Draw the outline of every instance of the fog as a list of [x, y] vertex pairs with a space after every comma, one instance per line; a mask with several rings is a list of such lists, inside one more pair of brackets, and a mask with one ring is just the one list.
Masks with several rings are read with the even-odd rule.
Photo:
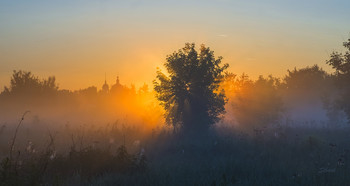
[[[91, 145], [98, 145], [105, 146], [112, 143], [120, 145], [124, 143], [131, 145], [151, 135], [154, 130], [166, 129], [164, 125], [163, 112], [146, 84], [137, 91], [135, 87], [123, 85], [116, 78], [116, 83], [109, 86], [105, 83], [102, 88], [92, 87], [76, 91], [64, 90], [59, 89], [54, 81], [51, 87], [41, 83], [47, 80], [38, 78], [28, 72], [18, 71], [13, 74], [11, 88], [6, 87], [0, 98], [1, 102], [0, 108], [1, 142], [0, 147], [2, 156], [7, 155], [9, 143], [12, 139], [15, 132], [15, 127], [21, 122], [23, 113], [29, 111], [24, 117], [17, 136], [15, 149], [24, 149], [29, 143], [34, 144], [38, 148], [43, 148], [50, 139], [50, 136], [55, 136], [56, 150], [62, 153], [67, 153], [70, 148], [79, 141], [81, 149]], [[35, 84], [42, 86], [38, 89]]]
[[[54, 77], [43, 78], [37, 77], [30, 72], [20, 71], [15, 71], [11, 79], [10, 86], [6, 86], [0, 96], [0, 154], [2, 158], [7, 157], [10, 151], [17, 155], [21, 162], [31, 157], [35, 157], [42, 152], [49, 152], [48, 156], [52, 161], [57, 159], [66, 157], [68, 161], [74, 161], [75, 153], [79, 158], [90, 157], [89, 153], [97, 153], [95, 158], [101, 158], [108, 154], [124, 152], [122, 148], [128, 148], [124, 155], [132, 154], [137, 165], [141, 165], [139, 158], [145, 156], [149, 157], [151, 170], [166, 169], [170, 167], [178, 168], [176, 162], [182, 162], [187, 169], [196, 171], [195, 166], [190, 163], [206, 165], [213, 155], [228, 162], [229, 156], [237, 147], [241, 150], [239, 156], [246, 156], [267, 144], [271, 146], [267, 153], [277, 153], [275, 145], [282, 144], [291, 146], [289, 150], [297, 147], [304, 151], [304, 147], [311, 151], [322, 144], [341, 144], [349, 129], [346, 114], [337, 104], [339, 94], [331, 75], [316, 66], [290, 70], [285, 77], [280, 79], [272, 76], [265, 77], [261, 76], [257, 79], [252, 79], [246, 74], [238, 75], [227, 72], [218, 90], [223, 89], [226, 95], [225, 113], [221, 116], [219, 121], [210, 128], [210, 133], [205, 134], [199, 138], [190, 137], [173, 130], [172, 126], [166, 123], [164, 117], [165, 111], [156, 98], [151, 86], [146, 84], [137, 89], [132, 85], [124, 85], [118, 76], [113, 84], [104, 83], [102, 87], [91, 86], [80, 90], [63, 90], [58, 87]], [[67, 174], [71, 168], [69, 162], [60, 170]], [[81, 167], [96, 161], [88, 158], [85, 163], [81, 161]], [[96, 162], [94, 166], [109, 167], [104, 164]], [[212, 164], [220, 167], [226, 165], [211, 161]], [[82, 176], [90, 174], [82, 172]], [[151, 172], [156, 175], [161, 173]], [[52, 172], [56, 173], [55, 167]], [[330, 133], [324, 131], [335, 131]]]
[[[154, 130], [169, 130], [170, 126], [166, 125], [163, 118], [164, 112], [149, 85], [145, 84], [137, 90], [133, 85], [129, 86], [121, 84], [118, 76], [114, 83], [108, 86], [107, 82], [100, 88], [94, 86], [75, 91], [59, 89], [54, 77], [40, 79], [29, 72], [17, 71], [12, 78], [10, 87], [6, 87], [1, 96], [0, 113], [2, 132], [12, 136], [12, 130], [18, 123], [24, 112], [30, 111], [25, 117], [21, 131], [39, 131], [40, 135], [45, 135], [49, 133], [60, 133], [68, 128], [76, 130], [103, 129], [108, 130], [111, 126], [119, 128], [126, 127], [136, 128], [141, 136], [134, 139], [130, 139], [130, 143], [151, 134]], [[336, 128], [348, 126], [345, 112], [335, 106], [335, 100], [338, 94], [329, 74], [324, 71], [317, 66], [291, 70], [282, 80], [272, 76], [266, 77], [261, 76], [256, 80], [251, 80], [247, 74], [237, 75], [229, 72], [222, 83], [221, 88], [225, 90], [227, 99], [226, 112], [222, 117], [221, 121], [214, 126], [215, 129], [224, 126], [234, 127], [232, 130], [241, 130], [247, 133], [251, 133], [255, 130], [262, 130], [268, 127], [285, 126], [291, 127]]]
[[240, 75], [228, 74], [222, 85], [226, 92], [228, 98], [228, 102], [225, 107], [226, 113], [221, 122], [217, 125], [231, 125], [239, 129], [250, 131], [254, 129], [261, 129], [274, 126], [284, 126], [302, 128], [339, 128], [348, 127], [348, 121], [345, 112], [336, 104], [340, 94], [331, 76], [316, 65], [314, 66], [291, 70], [287, 70], [288, 74], [283, 79], [274, 78], [273, 76], [265, 77], [261, 76], [256, 80], [250, 79], [248, 75], [244, 74]]

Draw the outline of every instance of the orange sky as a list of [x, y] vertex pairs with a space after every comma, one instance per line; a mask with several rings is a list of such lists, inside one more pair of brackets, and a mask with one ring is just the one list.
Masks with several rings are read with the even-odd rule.
[[[350, 27], [348, 23], [350, 14], [344, 14], [347, 10], [345, 5], [350, 3], [343, 1], [330, 4], [326, 1], [312, 1], [308, 2], [298, 1], [287, 1], [283, 3], [271, 0], [264, 3], [257, 1], [246, 2], [239, 0], [230, 2], [225, 0], [211, 1], [182, 1], [135, 0], [126, 2], [98, 1], [63, 1], [59, 3], [41, 2], [37, 1], [17, 3], [5, 2], [0, 2], [0, 61], [0, 90], [9, 83], [12, 70], [28, 70], [41, 77], [55, 75], [61, 88], [68, 89], [74, 89], [85, 88], [92, 85], [101, 87], [106, 73], [108, 83], [114, 83], [118, 74], [122, 83], [129, 85], [133, 83], [139, 86], [145, 82], [150, 84], [155, 77], [156, 68], [161, 67], [167, 55], [184, 46], [184, 42], [195, 42], [198, 46], [203, 43], [210, 47], [216, 54], [224, 57], [224, 62], [230, 64], [230, 71], [239, 74], [244, 72], [254, 78], [261, 74], [265, 75], [272, 74], [276, 76], [283, 76], [287, 69], [317, 64], [329, 71], [330, 69], [325, 63], [332, 50], [342, 51], [341, 43], [349, 37]], [[333, 10], [332, 14], [325, 14], [325, 10]]]

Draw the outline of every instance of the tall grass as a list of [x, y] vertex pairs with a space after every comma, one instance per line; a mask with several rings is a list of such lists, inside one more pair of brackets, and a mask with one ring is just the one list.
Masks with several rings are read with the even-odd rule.
[[[67, 126], [53, 133], [47, 132], [46, 137], [41, 139], [46, 142], [40, 148], [33, 139], [30, 144], [31, 148], [23, 147], [23, 149], [15, 148], [21, 153], [13, 154], [15, 164], [11, 164], [8, 157], [3, 158], [0, 170], [0, 185], [328, 185], [347, 185], [350, 181], [348, 176], [350, 155], [348, 138], [350, 129], [322, 129], [281, 127], [277, 128], [268, 128], [264, 132], [248, 134], [229, 128], [214, 131], [196, 138], [173, 133], [167, 130], [154, 130], [152, 134], [146, 137], [142, 136], [140, 129], [126, 126], [117, 128], [114, 124], [104, 128], [91, 125], [84, 128], [79, 127], [75, 129]], [[16, 144], [24, 143], [20, 134], [16, 139]], [[38, 136], [37, 131], [33, 130], [29, 136]]]

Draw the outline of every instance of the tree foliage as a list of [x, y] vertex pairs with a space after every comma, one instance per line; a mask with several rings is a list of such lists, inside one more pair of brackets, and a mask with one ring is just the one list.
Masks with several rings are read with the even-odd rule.
[[160, 101], [166, 112], [165, 114], [167, 123], [173, 125], [175, 127], [180, 126], [187, 131], [197, 131], [201, 129], [206, 129], [212, 124], [218, 121], [219, 117], [225, 112], [224, 106], [226, 102], [226, 98], [223, 90], [219, 90], [219, 85], [223, 78], [223, 71], [228, 68], [228, 64], [221, 65], [222, 57], [215, 58], [214, 53], [211, 49], [202, 45], [201, 46], [198, 53], [195, 48], [195, 44], [186, 43], [184, 48], [166, 57], [165, 67], [169, 75], [166, 75], [160, 71], [157, 71], [157, 78], [154, 82], [154, 89], [156, 93], [156, 97]]
[[349, 122], [350, 120], [350, 88], [349, 84], [350, 80], [350, 39], [348, 39], [348, 41], [343, 43], [343, 47], [344, 46], [346, 50], [345, 54], [338, 52], [333, 52], [330, 57], [330, 58], [327, 62], [334, 70], [335, 68], [335, 76], [337, 84], [341, 93], [340, 94], [340, 98], [338, 102], [338, 105], [344, 110], [348, 117]]
[[261, 76], [255, 81], [250, 80], [247, 75], [243, 74], [242, 76], [236, 77], [232, 79], [228, 79], [235, 88], [230, 99], [230, 104], [232, 108], [233, 115], [239, 124], [240, 129], [260, 129], [276, 123], [278, 122], [281, 116], [283, 109], [283, 105], [281, 97], [278, 92], [278, 88], [280, 85], [279, 79], [269, 76], [265, 78]]
[[287, 88], [292, 91], [299, 90], [305, 91], [312, 90], [317, 90], [319, 91], [325, 87], [325, 84], [329, 84], [330, 82], [330, 75], [317, 65], [315, 65], [311, 67], [308, 66], [304, 68], [298, 69], [294, 68], [294, 70], [288, 70], [288, 75], [284, 77], [284, 82]]
[[327, 65], [328, 64], [333, 67], [332, 68], [336, 70], [336, 74], [339, 78], [344, 79], [344, 78], [349, 79], [350, 77], [350, 39], [348, 39], [348, 41], [343, 43], [343, 45], [346, 49], [347, 50], [344, 54], [337, 52], [333, 52], [330, 57], [330, 60], [327, 61]]
[[10, 85], [11, 86], [4, 88], [3, 94], [8, 95], [19, 95], [23, 96], [24, 95], [31, 96], [35, 95], [40, 96], [44, 94], [50, 95], [57, 92], [58, 90], [58, 85], [57, 85], [55, 77], [53, 76], [47, 78], [42, 80], [35, 76], [30, 72], [20, 70], [20, 71], [13, 70], [13, 74], [11, 78]]

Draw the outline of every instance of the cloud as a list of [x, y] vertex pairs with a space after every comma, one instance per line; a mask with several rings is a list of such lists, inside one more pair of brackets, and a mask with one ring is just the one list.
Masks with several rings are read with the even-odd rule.
[[220, 37], [228, 37], [228, 35], [224, 34], [221, 34], [216, 36]]

